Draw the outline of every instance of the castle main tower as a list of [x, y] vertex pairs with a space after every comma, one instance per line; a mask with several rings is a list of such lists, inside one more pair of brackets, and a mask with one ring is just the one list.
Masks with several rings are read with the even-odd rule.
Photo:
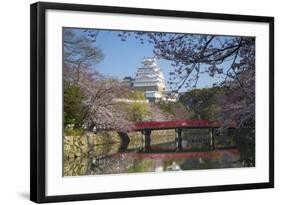
[[156, 58], [145, 58], [142, 62], [142, 67], [138, 68], [136, 73], [133, 86], [134, 86], [134, 88], [145, 92], [149, 91], [150, 92], [156, 92], [160, 94], [161, 94], [166, 90], [164, 76], [160, 68], [157, 63]]

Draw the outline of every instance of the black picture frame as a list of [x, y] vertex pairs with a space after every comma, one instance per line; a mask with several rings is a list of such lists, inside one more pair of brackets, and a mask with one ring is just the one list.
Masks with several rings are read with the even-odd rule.
[[[115, 198], [148, 196], [192, 193], [251, 189], [270, 188], [274, 188], [274, 18], [261, 16], [237, 15], [210, 13], [164, 10], [137, 8], [115, 7], [91, 5], [39, 2], [31, 5], [30, 10], [30, 51], [30, 60], [31, 64], [30, 69], [30, 200], [39, 203], [84, 200], [91, 200]], [[45, 66], [46, 62], [45, 56], [46, 22], [46, 11], [49, 9], [57, 10], [78, 11], [126, 14], [128, 14], [175, 17], [201, 19], [226, 20], [233, 21], [260, 22], [269, 24], [269, 117], [269, 181], [260, 183], [234, 184], [215, 186], [211, 186], [161, 189], [155, 190], [145, 190], [117, 192], [97, 193], [66, 195], [46, 196], [46, 167], [45, 163], [46, 153], [46, 129], [45, 125], [46, 107], [46, 83], [45, 78], [46, 70]]]

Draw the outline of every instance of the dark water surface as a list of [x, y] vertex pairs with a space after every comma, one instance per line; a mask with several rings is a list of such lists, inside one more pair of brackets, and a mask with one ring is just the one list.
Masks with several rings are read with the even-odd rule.
[[64, 172], [65, 176], [84, 175], [115, 174], [126, 173], [151, 172], [175, 171], [186, 170], [211, 169], [226, 168], [251, 167], [255, 166], [255, 147], [254, 138], [248, 132], [241, 131], [238, 136], [232, 136], [224, 134], [217, 135], [215, 139], [215, 146], [210, 148], [209, 137], [206, 133], [184, 133], [180, 147], [177, 140], [171, 140], [170, 136], [168, 142], [146, 145], [144, 142], [138, 143], [131, 142], [125, 146], [119, 143], [103, 145], [98, 145], [93, 147], [94, 156], [91, 158], [78, 158], [64, 161]]

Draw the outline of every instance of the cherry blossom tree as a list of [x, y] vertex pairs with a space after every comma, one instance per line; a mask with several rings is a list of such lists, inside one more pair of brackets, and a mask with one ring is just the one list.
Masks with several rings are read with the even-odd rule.
[[86, 35], [76, 35], [72, 30], [66, 29], [64, 31], [64, 51], [63, 74], [64, 81], [66, 81], [70, 84], [77, 86], [82, 93], [83, 97], [81, 101], [81, 113], [82, 123], [84, 127], [92, 128], [97, 125], [104, 127], [108, 127], [116, 129], [125, 129], [127, 124], [124, 119], [123, 114], [121, 111], [114, 109], [115, 102], [112, 100], [125, 92], [125, 87], [117, 80], [103, 75], [96, 70], [94, 66], [103, 59], [102, 51], [93, 44], [94, 40], [97, 34], [96, 32], [84, 30], [88, 34]]
[[69, 80], [73, 82], [78, 82], [79, 80], [81, 71], [86, 70], [84, 69], [92, 70], [93, 74], [95, 71], [94, 66], [98, 63], [103, 59], [103, 54], [101, 50], [95, 46], [93, 42], [97, 34], [90, 37], [92, 38], [88, 38], [84, 35], [76, 35], [73, 29], [64, 29], [63, 34], [63, 60], [64, 68], [68, 68], [63, 70], [64, 72], [64, 78]]

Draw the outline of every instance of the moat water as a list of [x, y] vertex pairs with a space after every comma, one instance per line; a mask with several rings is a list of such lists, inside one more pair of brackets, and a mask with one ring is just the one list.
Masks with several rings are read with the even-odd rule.
[[81, 158], [69, 159], [64, 161], [64, 176], [87, 175], [114, 174], [130, 173], [151, 172], [178, 171], [190, 170], [209, 169], [232, 168], [251, 167], [255, 167], [255, 142], [253, 134], [253, 130], [247, 130], [241, 130], [238, 136], [233, 136], [222, 134], [215, 136], [215, 141], [214, 146], [210, 147], [209, 136], [207, 133], [197, 132], [192, 133], [188, 132], [183, 133], [182, 141], [179, 147], [177, 140], [171, 140], [171, 137], [167, 137], [168, 142], [156, 143], [151, 142], [149, 146], [144, 143], [129, 142], [124, 149], [124, 144], [118, 143], [93, 146], [93, 156], [90, 158]]

